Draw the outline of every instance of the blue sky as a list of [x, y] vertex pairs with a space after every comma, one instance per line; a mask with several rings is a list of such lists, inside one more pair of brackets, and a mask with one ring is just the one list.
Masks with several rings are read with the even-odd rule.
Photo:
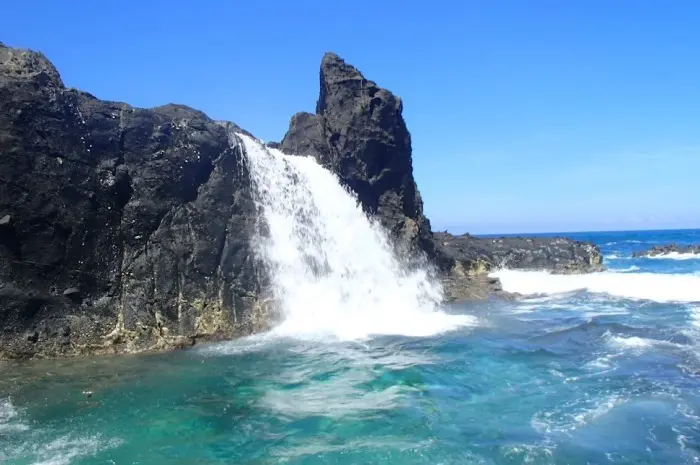
[[657, 1], [637, 0], [494, 0], [413, 2], [356, 0], [343, 2], [297, 0], [293, 2], [177, 1], [61, 2], [10, 2], [3, 6], [3, 24], [0, 40], [10, 45], [41, 50], [57, 65], [67, 85], [87, 90], [99, 97], [148, 107], [176, 101], [201, 109], [214, 118], [231, 120], [266, 140], [280, 140], [294, 111], [313, 111], [318, 92], [318, 67], [324, 51], [335, 51], [376, 82], [401, 96], [413, 142], [414, 172], [434, 229], [487, 233], [700, 227], [700, 3], [691, 0]]

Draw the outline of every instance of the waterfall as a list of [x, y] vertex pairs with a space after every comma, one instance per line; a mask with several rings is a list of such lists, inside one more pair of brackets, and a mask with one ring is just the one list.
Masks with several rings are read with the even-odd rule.
[[275, 299], [284, 319], [274, 331], [283, 335], [299, 337], [330, 337], [346, 340], [384, 334], [399, 334], [411, 336], [426, 336], [471, 323], [471, 318], [463, 315], [449, 315], [440, 310], [442, 291], [439, 283], [432, 281], [426, 269], [405, 268], [395, 253], [383, 228], [365, 214], [355, 197], [344, 188], [334, 174], [321, 166], [312, 157], [290, 156], [271, 148], [244, 134], [236, 134], [243, 142], [254, 191], [254, 199], [263, 218], [261, 231], [256, 238], [256, 252], [269, 270]]

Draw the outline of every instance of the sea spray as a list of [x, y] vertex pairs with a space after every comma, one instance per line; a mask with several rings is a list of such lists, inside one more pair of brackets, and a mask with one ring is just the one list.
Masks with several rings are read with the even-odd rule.
[[668, 253], [656, 255], [647, 256], [643, 257], [649, 259], [674, 260], [700, 260], [700, 254], [692, 253], [668, 252]]
[[578, 291], [586, 291], [597, 294], [603, 294], [630, 299], [660, 302], [700, 302], [700, 276], [689, 274], [662, 274], [642, 272], [638, 273], [630, 272], [623, 273], [610, 271], [587, 274], [574, 274], [570, 275], [554, 274], [543, 271], [531, 271], [499, 270], [490, 275], [500, 280], [505, 291], [518, 293], [526, 295], [549, 295], [567, 293]]
[[322, 167], [311, 157], [291, 156], [267, 147], [245, 134], [237, 134], [244, 146], [256, 202], [265, 225], [256, 239], [256, 251], [269, 270], [275, 300], [280, 307], [284, 320], [274, 331], [284, 335], [308, 337], [332, 337], [340, 339], [357, 339], [379, 334], [430, 335], [473, 322], [473, 317], [448, 315], [439, 310], [443, 290], [424, 267], [406, 267], [395, 253], [382, 227], [363, 212], [355, 197], [344, 188], [334, 174]]

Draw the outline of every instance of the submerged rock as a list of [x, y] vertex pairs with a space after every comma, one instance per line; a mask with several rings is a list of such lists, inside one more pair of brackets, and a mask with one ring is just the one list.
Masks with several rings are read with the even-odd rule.
[[666, 245], [656, 246], [649, 249], [633, 253], [632, 257], [653, 257], [674, 254], [695, 254], [700, 255], [700, 245], [686, 245], [684, 246], [676, 244], [668, 244]]

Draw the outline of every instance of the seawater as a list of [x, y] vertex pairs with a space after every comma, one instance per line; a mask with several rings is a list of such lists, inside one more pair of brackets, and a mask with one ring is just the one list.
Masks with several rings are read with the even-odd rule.
[[274, 292], [285, 320], [270, 333], [163, 354], [0, 364], [0, 464], [369, 464], [692, 464], [700, 461], [700, 257], [630, 258], [634, 251], [668, 242], [699, 243], [700, 231], [584, 233], [573, 236], [600, 244], [610, 270], [592, 275], [558, 276], [540, 272], [497, 271], [506, 289], [527, 294], [521, 301], [489, 301], [442, 305], [429, 269], [408, 268], [391, 251], [380, 228], [365, 216], [333, 176], [308, 159], [290, 159], [246, 139], [246, 147], [266, 225], [258, 239], [258, 251], [274, 272]]

